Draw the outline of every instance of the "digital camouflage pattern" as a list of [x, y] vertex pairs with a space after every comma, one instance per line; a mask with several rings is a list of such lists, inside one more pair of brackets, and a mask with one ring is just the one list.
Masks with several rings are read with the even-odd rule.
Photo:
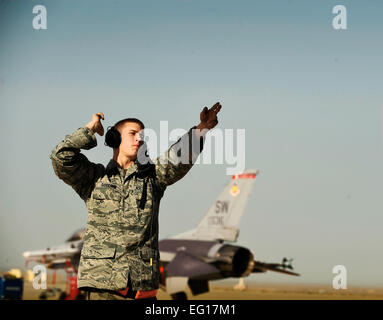
[[91, 287], [100, 289], [119, 290], [126, 288], [130, 276], [133, 290], [151, 290], [159, 288], [158, 216], [160, 201], [167, 186], [173, 184], [186, 175], [202, 150], [204, 141], [196, 136], [193, 127], [175, 143], [160, 157], [153, 163], [143, 166], [136, 160], [126, 171], [112, 159], [107, 166], [90, 162], [80, 149], [88, 150], [97, 146], [97, 141], [93, 131], [83, 126], [68, 136], [53, 149], [50, 156], [54, 171], [58, 177], [71, 186], [85, 202], [88, 210], [88, 219], [78, 272], [78, 288]]

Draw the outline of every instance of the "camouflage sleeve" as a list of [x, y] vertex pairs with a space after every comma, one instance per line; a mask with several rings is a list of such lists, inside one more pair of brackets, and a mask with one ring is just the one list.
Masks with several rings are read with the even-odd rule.
[[93, 131], [86, 127], [83, 127], [78, 129], [73, 133], [69, 135], [52, 150], [50, 156], [55, 174], [63, 181], [74, 189], [85, 202], [88, 199], [95, 183], [98, 165], [95, 164], [89, 161], [86, 156], [80, 153], [80, 149], [89, 150], [97, 145], [97, 141], [93, 132]]
[[165, 189], [169, 185], [173, 184], [185, 176], [192, 167], [199, 155], [202, 151], [205, 139], [197, 136], [195, 131], [196, 127], [193, 127], [186, 133], [175, 143], [171, 145], [167, 152], [166, 152], [154, 161], [158, 181], [161, 187]]

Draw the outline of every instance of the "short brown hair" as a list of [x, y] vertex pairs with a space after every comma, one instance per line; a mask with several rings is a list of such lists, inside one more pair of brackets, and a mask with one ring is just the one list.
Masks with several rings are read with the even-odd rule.
[[136, 118], [126, 118], [124, 119], [123, 119], [119, 121], [114, 125], [117, 130], [118, 130], [119, 127], [123, 124], [127, 122], [132, 122], [137, 124], [140, 125], [142, 131], [145, 127], [143, 123], [143, 122]]

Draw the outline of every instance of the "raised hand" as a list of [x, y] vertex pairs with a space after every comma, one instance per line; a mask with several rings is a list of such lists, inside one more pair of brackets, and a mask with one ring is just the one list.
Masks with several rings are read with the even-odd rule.
[[215, 104], [209, 109], [206, 107], [204, 107], [200, 115], [200, 118], [201, 122], [197, 127], [197, 129], [204, 130], [202, 129], [207, 129], [209, 130], [215, 127], [218, 123], [217, 115], [219, 111], [220, 111], [222, 107], [220, 103], [218, 102]]
[[101, 112], [99, 112], [92, 115], [92, 120], [85, 126], [90, 129], [94, 132], [99, 134], [101, 136], [105, 135], [104, 134], [104, 129], [101, 123], [100, 119], [104, 120], [104, 114]]

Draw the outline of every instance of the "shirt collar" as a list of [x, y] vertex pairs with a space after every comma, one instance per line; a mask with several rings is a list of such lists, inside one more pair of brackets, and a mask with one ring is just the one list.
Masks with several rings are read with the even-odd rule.
[[117, 175], [119, 175], [126, 178], [137, 171], [138, 166], [137, 165], [137, 160], [132, 163], [126, 170], [121, 167], [114, 159], [111, 159], [108, 164], [106, 168], [106, 172], [108, 176]]

